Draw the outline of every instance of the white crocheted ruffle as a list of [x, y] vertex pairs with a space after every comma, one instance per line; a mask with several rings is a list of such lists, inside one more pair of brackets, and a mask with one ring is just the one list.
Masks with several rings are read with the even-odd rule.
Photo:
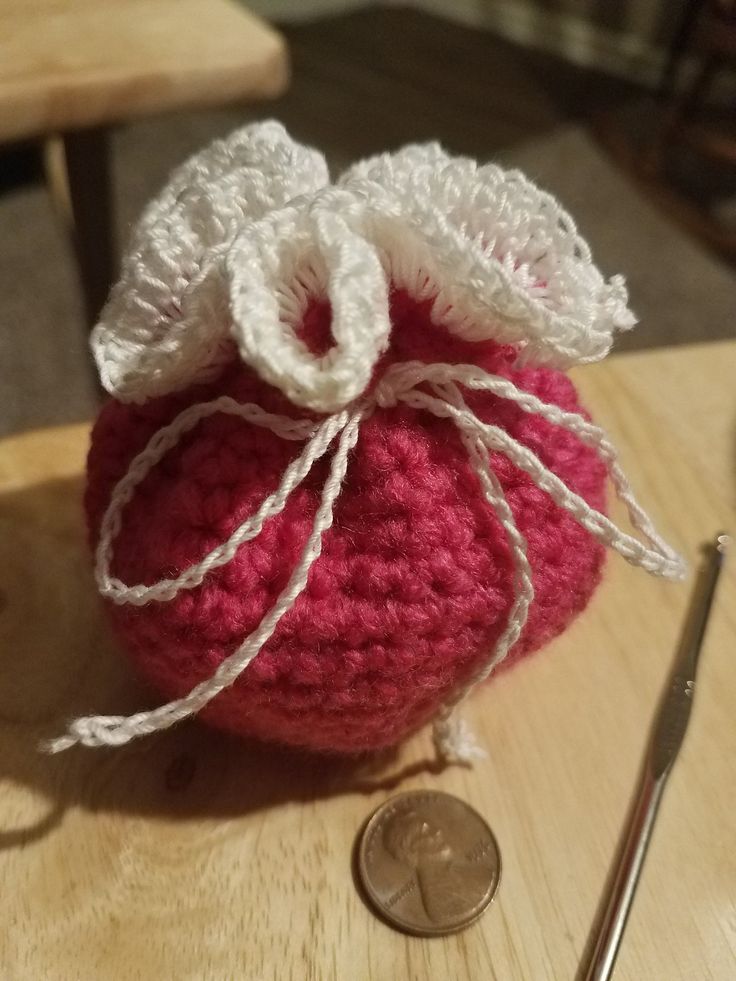
[[[121, 401], [143, 401], [214, 377], [231, 354], [233, 340], [243, 360], [297, 405], [333, 413], [361, 395], [390, 339], [389, 296], [392, 286], [403, 288], [418, 300], [432, 300], [433, 319], [463, 340], [493, 340], [518, 346], [521, 359], [562, 367], [601, 359], [609, 351], [616, 331], [634, 326], [622, 277], [606, 281], [591, 260], [590, 249], [558, 202], [519, 173], [447, 155], [437, 144], [414, 145], [358, 163], [332, 185], [321, 153], [292, 141], [280, 123], [270, 122], [244, 128], [208, 147], [175, 171], [163, 193], [148, 206], [136, 227], [118, 284], [114, 287], [91, 342], [105, 388]], [[324, 356], [313, 355], [296, 331], [308, 303], [317, 297], [330, 300], [334, 345]]]

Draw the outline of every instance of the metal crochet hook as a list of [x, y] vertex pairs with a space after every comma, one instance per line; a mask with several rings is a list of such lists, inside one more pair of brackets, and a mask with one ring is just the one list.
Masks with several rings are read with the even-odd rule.
[[606, 981], [611, 975], [653, 831], [655, 820], [666, 782], [683, 741], [690, 717], [697, 665], [716, 588], [726, 552], [731, 540], [727, 534], [719, 534], [708, 548], [696, 582], [688, 615], [670, 681], [654, 724], [647, 752], [643, 774], [632, 809], [603, 913], [600, 919], [592, 954], [586, 970], [578, 976], [585, 981]]

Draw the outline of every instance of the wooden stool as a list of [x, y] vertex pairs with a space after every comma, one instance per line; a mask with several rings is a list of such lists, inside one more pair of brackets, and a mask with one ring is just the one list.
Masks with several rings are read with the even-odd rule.
[[[730, 112], [719, 119], [708, 121], [706, 101], [717, 75], [726, 70], [732, 70], [736, 64], [736, 0], [688, 0], [682, 14], [662, 77], [659, 94], [661, 122], [654, 134], [644, 162], [649, 174], [660, 178], [665, 172], [667, 160], [682, 146], [689, 147], [701, 156], [725, 167], [733, 168], [736, 163], [736, 137]], [[732, 259], [736, 257], [736, 232], [721, 225], [705, 212], [697, 216], [706, 240]], [[693, 61], [690, 77], [682, 78], [682, 69], [687, 56]]]
[[114, 123], [162, 111], [273, 97], [283, 92], [289, 76], [285, 44], [279, 35], [254, 15], [227, 0], [0, 0], [0, 143], [28, 138], [45, 141], [47, 173], [57, 202], [69, 217], [89, 323], [95, 322], [115, 273], [108, 153], [108, 129]]

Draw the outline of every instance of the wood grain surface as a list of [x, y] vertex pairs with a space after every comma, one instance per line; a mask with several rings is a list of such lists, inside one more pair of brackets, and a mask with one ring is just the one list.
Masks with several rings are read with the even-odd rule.
[[[134, 681], [106, 626], [91, 579], [79, 508], [87, 426], [33, 432], [0, 443], [0, 869], [0, 975], [9, 981], [132, 981], [136, 979], [303, 981], [418, 979], [574, 979], [637, 774], [648, 726], [674, 651], [690, 588], [656, 581], [612, 555], [601, 587], [587, 612], [550, 648], [485, 687], [466, 707], [467, 717], [490, 752], [488, 762], [437, 772], [432, 763], [429, 734], [423, 731], [394, 755], [355, 764], [305, 757], [227, 738], [190, 723], [116, 751], [78, 749], [51, 759], [37, 752], [38, 739], [59, 732], [64, 718], [85, 711], [129, 712], [153, 701]], [[736, 555], [725, 573], [707, 640], [690, 732], [668, 789], [620, 957], [616, 981], [736, 978], [736, 725]], [[576, 373], [588, 405], [619, 445], [625, 467], [664, 533], [693, 560], [700, 542], [722, 526], [735, 527], [733, 505], [736, 486], [736, 342], [620, 356]], [[477, 924], [457, 936], [428, 940], [401, 936], [375, 918], [359, 897], [352, 871], [356, 834], [371, 811], [395, 791], [429, 786], [459, 795], [487, 818], [499, 841], [505, 869], [496, 902]]]
[[35, 136], [116, 121], [160, 111], [276, 96], [283, 92], [289, 75], [285, 46], [279, 34], [240, 5], [226, 0], [0, 0], [0, 141]]

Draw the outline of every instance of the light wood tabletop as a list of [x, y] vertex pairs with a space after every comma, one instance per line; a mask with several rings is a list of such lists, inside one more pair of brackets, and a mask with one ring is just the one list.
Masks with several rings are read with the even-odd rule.
[[229, 0], [0, 0], [0, 140], [39, 136], [118, 121], [160, 111], [276, 96], [284, 90], [288, 73], [286, 49], [281, 36], [243, 6]]
[[[491, 755], [472, 769], [433, 770], [429, 734], [422, 731], [393, 757], [357, 765], [304, 757], [226, 738], [192, 722], [119, 750], [75, 750], [50, 759], [36, 751], [39, 738], [59, 733], [63, 720], [82, 711], [127, 712], [150, 703], [115, 647], [93, 588], [79, 511], [88, 427], [78, 426], [21, 435], [0, 444], [0, 869], [0, 965], [9, 981], [132, 981], [136, 979], [256, 979], [260, 981], [437, 979], [572, 980], [576, 975], [638, 772], [648, 728], [675, 650], [691, 585], [658, 582], [612, 555], [594, 602], [563, 637], [474, 695], [465, 715]], [[668, 788], [617, 966], [618, 981], [736, 978], [736, 557], [723, 577], [704, 651], [690, 732]], [[611, 431], [635, 486], [665, 535], [694, 561], [700, 542], [734, 523], [736, 480], [736, 341], [618, 356], [575, 373], [594, 418]], [[433, 940], [402, 936], [372, 916], [357, 892], [352, 871], [354, 841], [365, 818], [395, 791], [434, 787], [460, 796], [487, 818], [500, 844], [504, 869], [498, 897], [478, 923], [458, 935]]]

